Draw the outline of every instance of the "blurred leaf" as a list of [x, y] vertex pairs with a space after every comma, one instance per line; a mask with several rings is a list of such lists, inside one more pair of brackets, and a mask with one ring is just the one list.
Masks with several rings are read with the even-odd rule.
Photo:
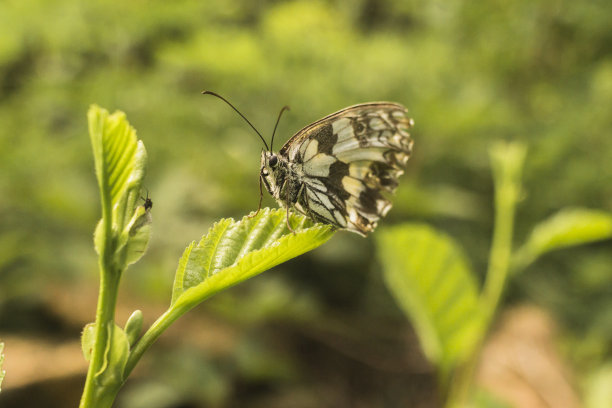
[[297, 380], [299, 377], [298, 367], [293, 356], [280, 350], [275, 344], [264, 341], [255, 335], [247, 336], [235, 346], [234, 352], [236, 368], [240, 373], [241, 377], [249, 381], [261, 383], [265, 381], [277, 384], [293, 379]]
[[521, 270], [533, 262], [540, 256], [553, 250], [612, 238], [612, 214], [603, 211], [580, 208], [573, 208], [563, 210], [535, 226], [527, 241], [515, 254], [513, 264], [515, 270]]
[[4, 343], [2, 342], [0, 342], [0, 391], [1, 393], [1, 388], [2, 382], [4, 378], [5, 374], [5, 370], [2, 369], [2, 367], [4, 360], [4, 353], [3, 355]]
[[431, 362], [437, 365], [443, 377], [455, 366], [469, 356], [482, 335], [482, 316], [478, 306], [478, 293], [473, 274], [461, 250], [451, 238], [425, 225], [415, 224], [405, 224], [393, 228], [381, 229], [376, 237], [379, 258], [383, 266], [384, 275], [387, 286], [404, 312], [414, 325], [426, 355]]
[[586, 385], [585, 396], [585, 408], [589, 408], [612, 407], [612, 387], [610, 386], [612, 383], [612, 363], [608, 362], [602, 366], [593, 374], [589, 377]]
[[514, 408], [510, 404], [504, 401], [490, 391], [481, 387], [477, 387], [476, 392], [472, 395], [471, 399], [467, 405], [466, 403], [466, 407], [473, 408]]
[[279, 264], [313, 249], [327, 241], [335, 233], [329, 225], [314, 224], [304, 216], [294, 214], [290, 215], [290, 222], [295, 233], [289, 231], [286, 225], [286, 211], [282, 209], [271, 210], [266, 208], [251, 218], [246, 217], [237, 222], [232, 219], [223, 219], [213, 225], [206, 236], [197, 244], [193, 242], [185, 251], [179, 263], [175, 278], [172, 300], [172, 305], [178, 303], [187, 304], [191, 307], [218, 292], [256, 275]]

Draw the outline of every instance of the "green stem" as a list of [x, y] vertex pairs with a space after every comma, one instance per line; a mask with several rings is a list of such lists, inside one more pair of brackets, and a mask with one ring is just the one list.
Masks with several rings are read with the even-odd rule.
[[96, 378], [105, 368], [108, 360], [107, 351], [112, 348], [113, 331], [115, 326], [114, 319], [119, 283], [121, 274], [119, 270], [114, 270], [104, 261], [104, 257], [100, 256], [100, 289], [96, 315], [95, 330], [95, 342], [80, 404], [80, 408], [97, 407], [95, 408], [110, 407], [121, 384], [103, 384]]
[[469, 359], [464, 366], [457, 368], [456, 375], [449, 392], [447, 407], [459, 407], [463, 406], [468, 397], [475, 373], [478, 360], [478, 352], [481, 348], [484, 341], [484, 337], [498, 306], [508, 273], [510, 260], [515, 206], [513, 200], [507, 200], [509, 193], [505, 188], [510, 187], [506, 185], [496, 190], [496, 208], [493, 237], [488, 270], [482, 297], [483, 323], [483, 335], [475, 349], [477, 353]]
[[194, 305], [184, 305], [174, 304], [156, 320], [134, 346], [129, 355], [124, 372], [123, 378], [127, 378], [144, 353], [157, 339], [171, 324], [190, 309], [194, 307]]
[[455, 377], [448, 395], [446, 407], [460, 407], [465, 406], [473, 381], [478, 361], [479, 353], [500, 301], [510, 268], [515, 212], [521, 189], [521, 171], [526, 151], [523, 145], [516, 143], [512, 144], [499, 144], [490, 150], [494, 178], [495, 192], [494, 202], [495, 208], [494, 228], [486, 278], [481, 298], [482, 322], [482, 334], [474, 353], [464, 366], [457, 368]]
[[144, 174], [146, 162], [146, 152], [142, 143], [138, 141], [124, 114], [119, 112], [110, 115], [107, 111], [94, 105], [88, 110], [88, 123], [101, 202], [102, 218], [94, 233], [94, 241], [99, 257], [100, 288], [92, 341], [91, 326], [87, 326], [87, 336], [83, 336], [88, 353], [91, 347], [90, 363], [80, 403], [80, 408], [106, 408], [111, 406], [125, 378], [122, 376], [128, 354], [129, 342], [125, 332], [115, 325], [115, 313], [118, 291], [121, 275], [127, 267], [127, 246], [135, 220], [131, 225], [129, 231], [125, 231], [126, 211], [135, 211], [135, 202]]
[[485, 327], [489, 327], [492, 319], [498, 307], [509, 271], [512, 252], [512, 247], [515, 211], [521, 190], [521, 172], [526, 151], [523, 145], [515, 144], [505, 144], [496, 146], [491, 152], [491, 158], [494, 172], [495, 190], [495, 217], [493, 237], [489, 259], [489, 263], [481, 300], [482, 307], [485, 313], [484, 320]]
[[506, 184], [501, 186], [496, 192], [496, 211], [493, 238], [489, 259], [489, 264], [482, 296], [482, 305], [486, 315], [485, 322], [488, 327], [498, 306], [505, 283], [508, 275], [512, 245], [513, 229], [515, 209], [515, 200], [512, 199], [514, 186]]
[[114, 329], [115, 325], [114, 318], [121, 272], [114, 264], [113, 255], [116, 250], [112, 232], [112, 209], [110, 189], [108, 187], [108, 172], [101, 167], [104, 163], [96, 154], [96, 146], [94, 143], [94, 155], [96, 159], [96, 166], [101, 166], [97, 171], [102, 209], [102, 236], [99, 257], [100, 284], [95, 325], [95, 339], [85, 384], [79, 407], [84, 408], [94, 407], [99, 408], [111, 406], [119, 387], [113, 392], [109, 392], [107, 384], [102, 384], [96, 378], [104, 369], [105, 362], [108, 361], [106, 351], [111, 349]]

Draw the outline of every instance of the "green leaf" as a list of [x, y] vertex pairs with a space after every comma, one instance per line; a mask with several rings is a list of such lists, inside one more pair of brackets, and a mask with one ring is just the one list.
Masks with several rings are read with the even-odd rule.
[[95, 342], [95, 323], [88, 323], [84, 328], [81, 337], [81, 342], [82, 350], [85, 360], [89, 362], [91, 360], [91, 356], [94, 348]]
[[147, 156], [143, 143], [136, 138], [136, 132], [129, 124], [123, 112], [117, 112], [110, 114], [106, 110], [94, 105], [88, 111], [89, 129], [94, 155], [96, 173], [102, 200], [102, 210], [103, 216], [94, 233], [95, 250], [100, 254], [114, 236], [116, 243], [113, 249], [119, 265], [126, 265], [136, 262], [145, 252], [150, 234], [151, 214], [142, 206], [136, 206], [140, 196], [140, 191], [146, 168]]
[[96, 173], [102, 197], [108, 199], [111, 207], [114, 211], [127, 188], [133, 172], [135, 171], [138, 143], [135, 130], [129, 124], [123, 112], [116, 112], [110, 115], [108, 111], [93, 104], [88, 112], [89, 130], [94, 156]]
[[179, 304], [183, 307], [190, 308], [212, 295], [224, 289], [254, 276], [281, 263], [313, 249], [327, 241], [333, 234], [333, 229], [329, 225], [315, 224], [304, 216], [294, 214], [290, 215], [290, 222], [295, 233], [289, 231], [286, 225], [286, 211], [282, 209], [271, 210], [266, 208], [250, 218], [246, 217], [237, 222], [232, 219], [224, 219], [213, 225], [206, 236], [197, 244], [193, 242], [184, 252], [176, 272], [172, 300], [172, 306]]
[[129, 345], [133, 345], [139, 337], [142, 330], [143, 322], [143, 313], [139, 310], [135, 310], [132, 314], [128, 319], [126, 323], [124, 331], [125, 331]]
[[102, 386], [111, 388], [119, 386], [124, 380], [123, 375], [129, 352], [129, 343], [125, 332], [117, 325], [113, 323], [112, 340], [108, 339], [106, 343], [107, 347], [104, 354], [104, 363], [100, 369], [95, 375], [97, 380]]
[[586, 384], [584, 393], [585, 397], [585, 407], [589, 408], [612, 407], [612, 387], [609, 386], [612, 384], [612, 363], [608, 361], [608, 362], [597, 368], [594, 373], [590, 374], [585, 381]]
[[94, 244], [94, 248], [97, 254], [101, 255], [104, 248], [106, 234], [105, 236], [104, 224], [101, 218], [98, 222], [94, 231], [94, 238], [93, 236]]
[[401, 308], [414, 325], [425, 353], [429, 360], [437, 366], [443, 379], [447, 379], [451, 369], [469, 357], [483, 334], [482, 315], [478, 305], [477, 286], [472, 272], [462, 252], [455, 242], [448, 236], [422, 224], [405, 224], [393, 228], [381, 229], [376, 236], [378, 255], [383, 267], [385, 282]]
[[88, 111], [89, 133], [94, 154], [96, 173], [102, 201], [102, 222], [96, 229], [94, 240], [97, 252], [102, 251], [110, 237], [111, 233], [119, 237], [118, 251], [127, 244], [130, 237], [134, 235], [132, 228], [143, 178], [145, 174], [147, 159], [147, 153], [142, 142], [136, 138], [136, 131], [129, 124], [123, 112], [116, 112], [111, 115], [108, 111], [93, 104]]
[[562, 248], [584, 244], [612, 238], [612, 214], [602, 211], [579, 208], [569, 208], [561, 211], [535, 226], [526, 242], [516, 253], [513, 260], [514, 271], [522, 269], [533, 262], [539, 257], [547, 252]]
[[313, 249], [329, 240], [334, 233], [334, 229], [330, 225], [316, 224], [302, 215], [292, 214], [289, 219], [293, 232], [287, 227], [286, 211], [282, 209], [271, 210], [266, 208], [237, 222], [232, 219], [223, 219], [213, 225], [199, 243], [192, 242], [186, 249], [179, 262], [175, 277], [171, 304], [168, 310], [160, 316], [133, 346], [124, 374], [128, 376], [143, 354], [165, 329], [186, 312], [204, 300], [218, 292], [252, 277], [279, 264]]
[[126, 227], [125, 231], [128, 235], [125, 237], [126, 245], [126, 262], [128, 265], [137, 262], [144, 254], [146, 252], [151, 234], [151, 229], [152, 217], [151, 212], [145, 209], [143, 205], [136, 208], [133, 218]]
[[[129, 349], [129, 342], [126, 333], [118, 326], [114, 324], [113, 337], [112, 342], [109, 338], [106, 343], [107, 347], [104, 354], [104, 362], [96, 375], [100, 383], [104, 385], [115, 385], [121, 383], [124, 369], [127, 361]], [[89, 323], [84, 327], [81, 340], [82, 351], [86, 360], [90, 362], [96, 339], [96, 327], [94, 323]]]
[[0, 342], [0, 390], [1, 392], [1, 387], [5, 374], [5, 370], [2, 369], [3, 364], [4, 360], [4, 353], [3, 355], [4, 343], [2, 342]]

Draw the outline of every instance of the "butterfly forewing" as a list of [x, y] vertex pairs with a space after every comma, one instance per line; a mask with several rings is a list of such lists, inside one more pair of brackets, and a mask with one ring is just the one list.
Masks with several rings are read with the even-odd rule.
[[[296, 209], [317, 221], [326, 223], [361, 234], [366, 235], [376, 227], [377, 221], [391, 209], [391, 203], [382, 192], [392, 193], [398, 185], [398, 177], [402, 174], [412, 149], [412, 141], [408, 132], [413, 123], [404, 107], [398, 104], [386, 102], [377, 102], [352, 106], [330, 115], [300, 130], [282, 147], [278, 155], [280, 162], [278, 168], [266, 176], [275, 188], [268, 188], [274, 197], [282, 204]], [[266, 160], [264, 155], [262, 166], [266, 165]]]

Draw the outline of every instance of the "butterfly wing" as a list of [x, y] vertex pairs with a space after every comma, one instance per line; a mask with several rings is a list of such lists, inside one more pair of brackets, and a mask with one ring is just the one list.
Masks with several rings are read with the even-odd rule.
[[296, 133], [280, 150], [279, 155], [286, 157], [304, 186], [295, 207], [318, 221], [327, 223], [365, 235], [375, 228], [379, 219], [391, 209], [391, 203], [382, 192], [393, 193], [398, 184], [398, 177], [402, 174], [412, 150], [412, 141], [408, 132], [414, 121], [407, 116], [407, 111], [402, 105], [386, 102], [377, 102], [351, 106], [315, 122]]

